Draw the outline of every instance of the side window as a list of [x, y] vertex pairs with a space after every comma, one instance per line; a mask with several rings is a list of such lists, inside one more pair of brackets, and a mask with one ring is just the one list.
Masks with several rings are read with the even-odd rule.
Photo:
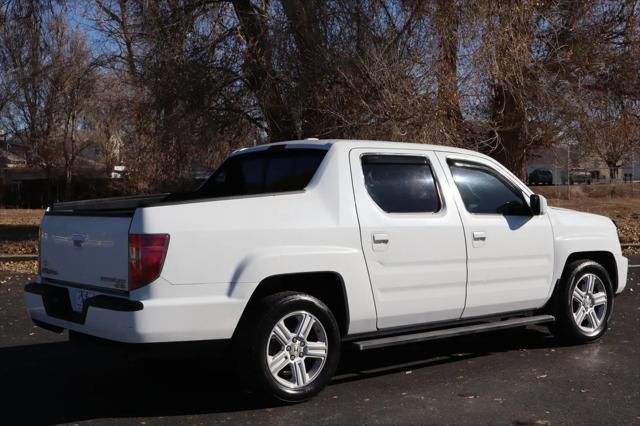
[[440, 209], [440, 201], [434, 177], [430, 165], [425, 157], [417, 156], [387, 155], [367, 155], [362, 157], [362, 165], [367, 191], [376, 204], [386, 212], [391, 213], [413, 213], [436, 212]]
[[456, 185], [467, 210], [471, 213], [482, 214], [497, 214], [517, 216], [525, 216], [530, 215], [531, 211], [522, 194], [497, 173], [487, 167], [471, 163], [449, 160], [448, 163]]

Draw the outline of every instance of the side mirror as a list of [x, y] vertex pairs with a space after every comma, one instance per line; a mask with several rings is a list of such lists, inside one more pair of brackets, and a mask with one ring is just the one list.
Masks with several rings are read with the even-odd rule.
[[547, 209], [547, 202], [546, 198], [540, 195], [536, 194], [532, 194], [530, 197], [530, 207], [533, 215], [542, 215], [546, 213]]

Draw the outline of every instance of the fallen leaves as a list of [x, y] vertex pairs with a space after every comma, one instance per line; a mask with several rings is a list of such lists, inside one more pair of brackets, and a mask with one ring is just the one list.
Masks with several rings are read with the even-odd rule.
[[[33, 274], [37, 273], [37, 261], [16, 261], [12, 262], [0, 262], [0, 271], [4, 272], [23, 273]], [[0, 286], [2, 283], [0, 281]]]
[[[43, 212], [42, 210], [10, 209], [0, 209], [0, 254], [18, 255], [31, 254], [37, 254], [38, 250], [38, 228]], [[17, 262], [0, 262], [0, 271], [19, 273], [37, 273], [37, 261], [23, 261]]]

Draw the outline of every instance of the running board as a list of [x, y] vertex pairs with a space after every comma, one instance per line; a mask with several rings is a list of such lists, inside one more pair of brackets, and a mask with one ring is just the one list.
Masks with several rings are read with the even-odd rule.
[[366, 350], [398, 345], [421, 342], [465, 335], [485, 332], [506, 329], [516, 327], [553, 322], [555, 321], [555, 317], [551, 315], [536, 315], [486, 323], [423, 332], [364, 340], [354, 342], [355, 347], [359, 350]]

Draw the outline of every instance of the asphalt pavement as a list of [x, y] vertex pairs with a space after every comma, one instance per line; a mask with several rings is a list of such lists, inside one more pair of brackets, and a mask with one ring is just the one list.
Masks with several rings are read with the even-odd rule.
[[0, 273], [0, 425], [90, 422], [118, 424], [287, 424], [422, 423], [543, 425], [548, 424], [640, 424], [640, 268], [631, 268], [627, 289], [616, 300], [609, 331], [601, 340], [587, 345], [565, 346], [557, 343], [543, 326], [358, 353], [347, 349], [334, 382], [312, 401], [290, 406], [270, 406], [244, 391], [229, 366], [206, 351], [162, 358], [134, 357], [100, 346], [80, 346], [69, 343], [66, 334], [58, 335], [36, 327], [28, 319], [22, 301], [22, 289], [29, 276]]

